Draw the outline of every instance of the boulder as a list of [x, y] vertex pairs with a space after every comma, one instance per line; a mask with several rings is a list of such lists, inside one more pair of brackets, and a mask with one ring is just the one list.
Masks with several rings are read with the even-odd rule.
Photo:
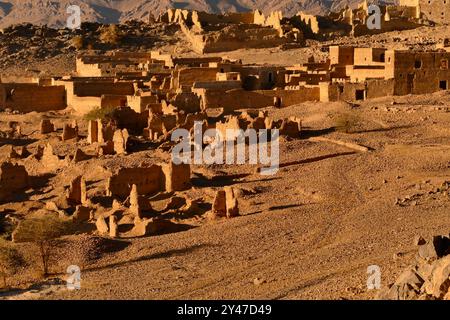
[[92, 210], [91, 209], [91, 208], [80, 205], [79, 204], [76, 208], [75, 212], [72, 217], [73, 222], [78, 222], [76, 223], [88, 221], [90, 219]]
[[99, 216], [96, 222], [96, 227], [98, 232], [102, 235], [108, 234], [109, 230], [109, 229], [104, 217], [103, 216]]

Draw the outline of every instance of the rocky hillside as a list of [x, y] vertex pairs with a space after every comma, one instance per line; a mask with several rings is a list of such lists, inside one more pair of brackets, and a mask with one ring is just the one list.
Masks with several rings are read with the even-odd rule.
[[60, 0], [56, 1], [44, 0], [0, 0], [0, 27], [5, 27], [14, 24], [25, 22], [41, 25], [45, 24], [55, 27], [64, 27], [68, 16], [66, 10], [69, 5], [79, 5], [82, 11], [82, 21], [106, 23], [115, 23], [133, 19], [146, 19], [149, 13], [156, 15], [170, 8], [192, 9], [214, 13], [237, 12], [259, 9], [265, 12], [280, 10], [286, 15], [292, 15], [301, 10], [316, 14], [323, 13], [328, 11], [341, 9], [347, 5], [354, 6], [361, 0], [232, 0]]

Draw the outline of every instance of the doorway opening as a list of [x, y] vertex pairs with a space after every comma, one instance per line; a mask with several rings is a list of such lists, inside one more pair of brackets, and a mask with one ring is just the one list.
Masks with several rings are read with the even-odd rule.
[[365, 100], [366, 95], [365, 90], [356, 90], [355, 95], [355, 99], [358, 100]]

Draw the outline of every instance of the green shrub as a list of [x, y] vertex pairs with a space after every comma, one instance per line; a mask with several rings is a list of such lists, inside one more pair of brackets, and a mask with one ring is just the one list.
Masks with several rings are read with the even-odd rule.
[[90, 111], [86, 114], [84, 115], [84, 119], [87, 120], [114, 120], [115, 118], [115, 112], [116, 108], [112, 107], [100, 108], [101, 107], [96, 107]]

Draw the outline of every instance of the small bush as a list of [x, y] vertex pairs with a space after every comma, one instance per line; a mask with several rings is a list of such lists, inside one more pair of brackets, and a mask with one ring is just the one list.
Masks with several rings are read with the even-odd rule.
[[114, 120], [115, 118], [115, 112], [116, 108], [112, 107], [100, 108], [101, 107], [96, 107], [90, 111], [86, 114], [84, 115], [84, 119], [87, 120], [107, 120], [105, 121]]
[[34, 243], [36, 248], [36, 254], [39, 258], [39, 262], [43, 276], [46, 277], [49, 273], [50, 260], [54, 252], [53, 251], [56, 246], [56, 239], [71, 232], [72, 226], [70, 222], [62, 220], [54, 216], [48, 215], [48, 216], [37, 218], [30, 218], [22, 221], [17, 228], [16, 232], [20, 232], [20, 237], [21, 241]]
[[7, 288], [7, 278], [10, 276], [16, 274], [17, 268], [24, 264], [23, 256], [17, 251], [11, 243], [5, 240], [0, 239], [0, 276], [2, 279], [2, 288]]
[[110, 25], [107, 27], [102, 28], [99, 38], [100, 41], [105, 44], [110, 44], [115, 45], [119, 43], [121, 39], [121, 36], [119, 28], [115, 25]]
[[358, 125], [359, 123], [358, 117], [356, 115], [348, 113], [343, 113], [345, 114], [339, 114], [335, 119], [335, 126], [336, 130], [347, 133], [349, 133], [353, 132]]

